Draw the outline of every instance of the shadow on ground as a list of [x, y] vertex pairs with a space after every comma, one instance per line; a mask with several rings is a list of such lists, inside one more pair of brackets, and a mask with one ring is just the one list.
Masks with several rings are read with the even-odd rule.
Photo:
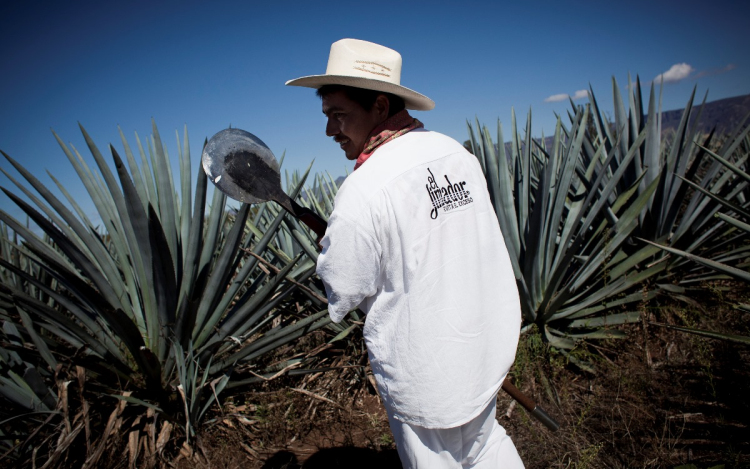
[[376, 469], [401, 469], [402, 467], [396, 450], [387, 450], [380, 452], [371, 449], [352, 447], [339, 447], [322, 449], [310, 456], [307, 460], [300, 464], [295, 454], [288, 451], [279, 451], [265, 461], [261, 469], [337, 469], [341, 468]]

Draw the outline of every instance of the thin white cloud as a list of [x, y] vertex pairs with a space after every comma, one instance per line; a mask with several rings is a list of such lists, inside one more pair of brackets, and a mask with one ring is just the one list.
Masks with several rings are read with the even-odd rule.
[[574, 100], [578, 100], [589, 97], [589, 94], [587, 90], [577, 90], [572, 96], [566, 93], [552, 95], [544, 99], [544, 102], [559, 102], [564, 101], [570, 99]]
[[571, 99], [575, 101], [576, 100], [585, 99], [583, 98], [588, 98], [589, 94], [588, 90], [583, 89], [585, 90], [579, 90], [575, 92]]
[[662, 81], [662, 79], [664, 83], [675, 83], [680, 81], [688, 77], [691, 73], [695, 71], [693, 67], [686, 63], [673, 64], [669, 70], [655, 77], [654, 82], [658, 83]]
[[728, 65], [720, 69], [705, 70], [698, 73], [694, 78], [701, 78], [707, 76], [711, 76], [720, 74], [728, 72], [736, 68], [736, 64], [728, 64]]
[[548, 97], [543, 101], [546, 102], [558, 102], [563, 101], [569, 98], [568, 94], [562, 93], [564, 94], [556, 94]]

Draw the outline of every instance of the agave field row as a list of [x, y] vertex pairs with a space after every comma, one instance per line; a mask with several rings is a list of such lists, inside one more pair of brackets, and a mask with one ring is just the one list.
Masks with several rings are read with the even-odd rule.
[[[25, 224], [0, 210], [0, 446], [2, 462], [26, 463], [36, 457], [50, 468], [65, 461], [73, 447], [84, 448], [83, 467], [92, 467], [127, 434], [129, 458], [150, 465], [175, 435], [189, 447], [210, 407], [219, 404], [222, 393], [248, 391], [255, 384], [285, 375], [321, 371], [316, 350], [292, 346], [311, 333], [328, 343], [352, 339], [350, 332], [362, 322], [355, 312], [351, 322], [330, 323], [320, 280], [315, 275], [316, 248], [314, 235], [271, 203], [230, 209], [222, 192], [214, 191], [209, 203], [207, 176], [198, 168], [196, 186], [190, 186], [193, 167], [187, 132], [177, 138], [178, 178], [155, 124], [152, 135], [143, 143], [136, 134], [135, 152], [121, 132], [124, 157], [111, 145], [106, 159], [84, 129], [80, 128], [96, 167], [90, 166], [76, 148], [55, 136], [96, 207], [102, 225], [95, 226], [61, 183], [51, 176], [63, 200], [9, 155], [3, 154], [23, 180], [3, 171], [16, 188], [2, 190], [29, 218]], [[748, 281], [750, 218], [747, 159], [750, 154], [747, 119], [730, 136], [703, 135], [696, 131], [700, 113], [690, 96], [677, 131], [664, 136], [653, 85], [645, 107], [639, 82], [629, 84], [626, 107], [614, 81], [614, 120], [605, 120], [592, 91], [587, 106], [572, 105], [565, 124], [560, 116], [553, 137], [534, 139], [530, 112], [522, 133], [513, 114], [508, 144], [498, 122], [496, 138], [478, 122], [468, 125], [471, 149], [481, 162], [521, 293], [525, 330], [536, 326], [544, 339], [584, 370], [592, 366], [571, 353], [580, 340], [623, 337], [629, 323], [641, 321], [642, 305], [661, 293], [689, 300], [689, 290], [706, 281], [732, 277]], [[318, 175], [307, 187], [308, 171], [287, 176], [286, 191], [325, 218], [330, 214], [337, 187], [330, 177]], [[682, 329], [747, 343], [748, 337]]]
[[[491, 197], [508, 247], [521, 296], [526, 327], [536, 325], [545, 340], [566, 354], [582, 339], [615, 338], [624, 336], [625, 330], [612, 326], [641, 321], [641, 305], [661, 293], [689, 299], [689, 289], [703, 282], [731, 277], [748, 281], [748, 184], [747, 159], [750, 154], [747, 117], [730, 136], [703, 135], [696, 131], [703, 107], [693, 108], [694, 93], [689, 99], [676, 132], [663, 134], [653, 84], [645, 112], [640, 83], [629, 83], [629, 107], [625, 107], [617, 83], [613, 80], [614, 122], [604, 120], [592, 89], [588, 106], [572, 106], [567, 127], [559, 117], [553, 138], [532, 139], [530, 112], [523, 137], [512, 115], [510, 144], [494, 144], [488, 127], [468, 123], [471, 148], [483, 166]], [[498, 122], [496, 142], [505, 142], [502, 127]], [[748, 338], [723, 335], [726, 339], [748, 342]], [[569, 355], [581, 368], [591, 367]], [[690, 331], [715, 336], [711, 331]]]
[[[89, 388], [101, 386], [98, 393], [112, 397], [111, 409], [118, 409], [117, 399], [136, 404], [151, 414], [148, 425], [166, 439], [174, 426], [181, 427], [188, 442], [195, 433], [196, 426], [223, 389], [245, 385], [293, 371], [300, 372], [314, 359], [309, 356], [279, 357], [276, 351], [306, 334], [325, 327], [333, 336], [351, 329], [349, 323], [332, 324], [327, 315], [324, 295], [314, 280], [316, 252], [312, 236], [272, 205], [228, 209], [226, 197], [216, 190], [209, 204], [207, 178], [199, 168], [194, 196], [191, 187], [191, 162], [187, 130], [178, 142], [180, 191], [176, 190], [168, 155], [155, 125], [145, 148], [136, 134], [140, 167], [124, 135], [125, 162], [112, 146], [113, 172], [85, 130], [81, 129], [99, 172], [93, 171], [73, 146], [68, 147], [55, 135], [96, 206], [104, 228], [96, 228], [62, 184], [54, 182], [67, 199], [67, 205], [9, 155], [4, 155], [38, 195], [6, 173], [31, 204], [6, 188], [2, 189], [43, 232], [41, 236], [4, 212], [0, 212], [3, 227], [0, 294], [2, 328], [0, 351], [0, 395], [9, 404], [1, 419], [15, 419], [0, 428], [7, 458], [22, 454], [29, 444], [24, 438], [33, 427], [59, 411], [63, 397], [59, 384], [69, 366], [82, 369]], [[77, 433], [90, 427], [82, 405], [77, 424], [62, 425], [71, 445]], [[324, 212], [330, 209], [335, 186], [319, 177], [316, 182], [326, 189], [315, 207]], [[287, 180], [292, 196], [297, 196], [303, 188], [307, 174]], [[59, 444], [47, 449], [50, 462], [63, 456], [67, 448]], [[85, 464], [95, 468], [99, 456], [93, 451]], [[132, 418], [130, 425], [144, 424]]]

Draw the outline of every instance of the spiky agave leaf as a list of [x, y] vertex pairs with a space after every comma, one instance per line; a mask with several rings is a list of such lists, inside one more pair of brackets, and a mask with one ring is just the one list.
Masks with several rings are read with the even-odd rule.
[[750, 345], [750, 337], [733, 334], [726, 334], [717, 332], [694, 328], [678, 326], [651, 322], [648, 324], [654, 325], [701, 336], [711, 338], [729, 341], [747, 345]]

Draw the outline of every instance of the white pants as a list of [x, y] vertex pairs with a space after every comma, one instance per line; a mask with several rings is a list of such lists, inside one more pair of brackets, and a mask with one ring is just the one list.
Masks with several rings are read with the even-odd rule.
[[389, 422], [403, 467], [407, 469], [461, 469], [465, 468], [482, 469], [523, 469], [524, 466], [513, 443], [502, 426], [496, 422], [496, 401], [492, 400], [485, 410], [474, 419], [458, 427], [443, 429], [432, 429], [404, 423], [389, 417]]

